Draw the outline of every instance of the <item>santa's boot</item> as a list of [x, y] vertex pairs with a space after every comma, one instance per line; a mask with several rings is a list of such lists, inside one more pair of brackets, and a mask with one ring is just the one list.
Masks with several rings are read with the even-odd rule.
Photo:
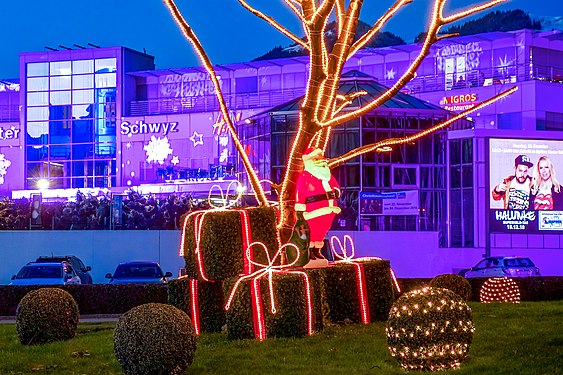
[[304, 268], [323, 268], [328, 267], [328, 262], [321, 253], [321, 249], [319, 248], [314, 247], [309, 249], [309, 261], [305, 266], [304, 264]]

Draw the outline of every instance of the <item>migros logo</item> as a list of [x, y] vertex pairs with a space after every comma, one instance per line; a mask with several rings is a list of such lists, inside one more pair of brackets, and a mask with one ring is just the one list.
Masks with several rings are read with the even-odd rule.
[[474, 94], [468, 94], [456, 95], [445, 97], [443, 98], [442, 103], [443, 105], [452, 104], [465, 103], [478, 101], [477, 100], [477, 94], [473, 93]]

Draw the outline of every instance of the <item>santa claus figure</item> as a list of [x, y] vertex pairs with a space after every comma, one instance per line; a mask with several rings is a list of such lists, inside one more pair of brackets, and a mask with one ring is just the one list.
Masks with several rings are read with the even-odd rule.
[[340, 195], [340, 190], [339, 185], [331, 173], [326, 160], [321, 149], [315, 148], [308, 148], [303, 154], [304, 170], [299, 177], [297, 184], [297, 188], [295, 209], [298, 215], [302, 213], [303, 217], [307, 223], [310, 231], [309, 254], [309, 262], [304, 266], [307, 268], [318, 268], [327, 266], [328, 262], [320, 252], [324, 244], [324, 239], [332, 224], [334, 217], [342, 211], [337, 205], [337, 201]]

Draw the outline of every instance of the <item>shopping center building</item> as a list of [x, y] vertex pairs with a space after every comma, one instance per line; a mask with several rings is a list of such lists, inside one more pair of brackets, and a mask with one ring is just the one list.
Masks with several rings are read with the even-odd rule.
[[[418, 241], [434, 249], [474, 249], [466, 258], [473, 260], [476, 254], [514, 253], [528, 255], [538, 250], [551, 257], [563, 248], [563, 211], [535, 212], [532, 206], [509, 213], [490, 193], [502, 179], [514, 174], [514, 158], [524, 154], [531, 159], [530, 177], [541, 156], [549, 156], [562, 182], [563, 176], [563, 32], [522, 30], [511, 32], [493, 32], [438, 41], [402, 93], [378, 109], [337, 131], [326, 153], [331, 157], [380, 138], [409, 135], [473, 106], [515, 85], [519, 90], [507, 98], [482, 109], [447, 130], [412, 144], [401, 146], [388, 155], [366, 155], [337, 170], [338, 179], [347, 190], [342, 201], [345, 211], [332, 228], [353, 231], [361, 238], [363, 232], [387, 236], [381, 243], [389, 242], [394, 230], [415, 235]], [[131, 186], [150, 193], [190, 192], [207, 190], [210, 182], [245, 178], [219, 107], [214, 88], [203, 67], [156, 69], [153, 56], [121, 47], [111, 47], [23, 53], [20, 57], [20, 79], [0, 79], [0, 196], [22, 197], [40, 192], [45, 197], [60, 195], [63, 190], [98, 188], [120, 194]], [[296, 118], [298, 100], [306, 90], [308, 58], [296, 57], [215, 66], [231, 116], [238, 127], [244, 145], [261, 176], [279, 182]], [[420, 44], [362, 50], [346, 64], [342, 90], [369, 86], [369, 94], [374, 96], [397, 81], [417, 55]]]

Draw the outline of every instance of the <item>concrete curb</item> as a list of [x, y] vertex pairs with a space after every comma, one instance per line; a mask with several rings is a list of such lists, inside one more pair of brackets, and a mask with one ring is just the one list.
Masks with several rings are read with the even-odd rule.
[[[122, 314], [94, 314], [90, 315], [81, 315], [79, 318], [79, 323], [90, 323], [113, 322], [117, 322]], [[16, 316], [0, 316], [0, 324], [16, 324]]]

